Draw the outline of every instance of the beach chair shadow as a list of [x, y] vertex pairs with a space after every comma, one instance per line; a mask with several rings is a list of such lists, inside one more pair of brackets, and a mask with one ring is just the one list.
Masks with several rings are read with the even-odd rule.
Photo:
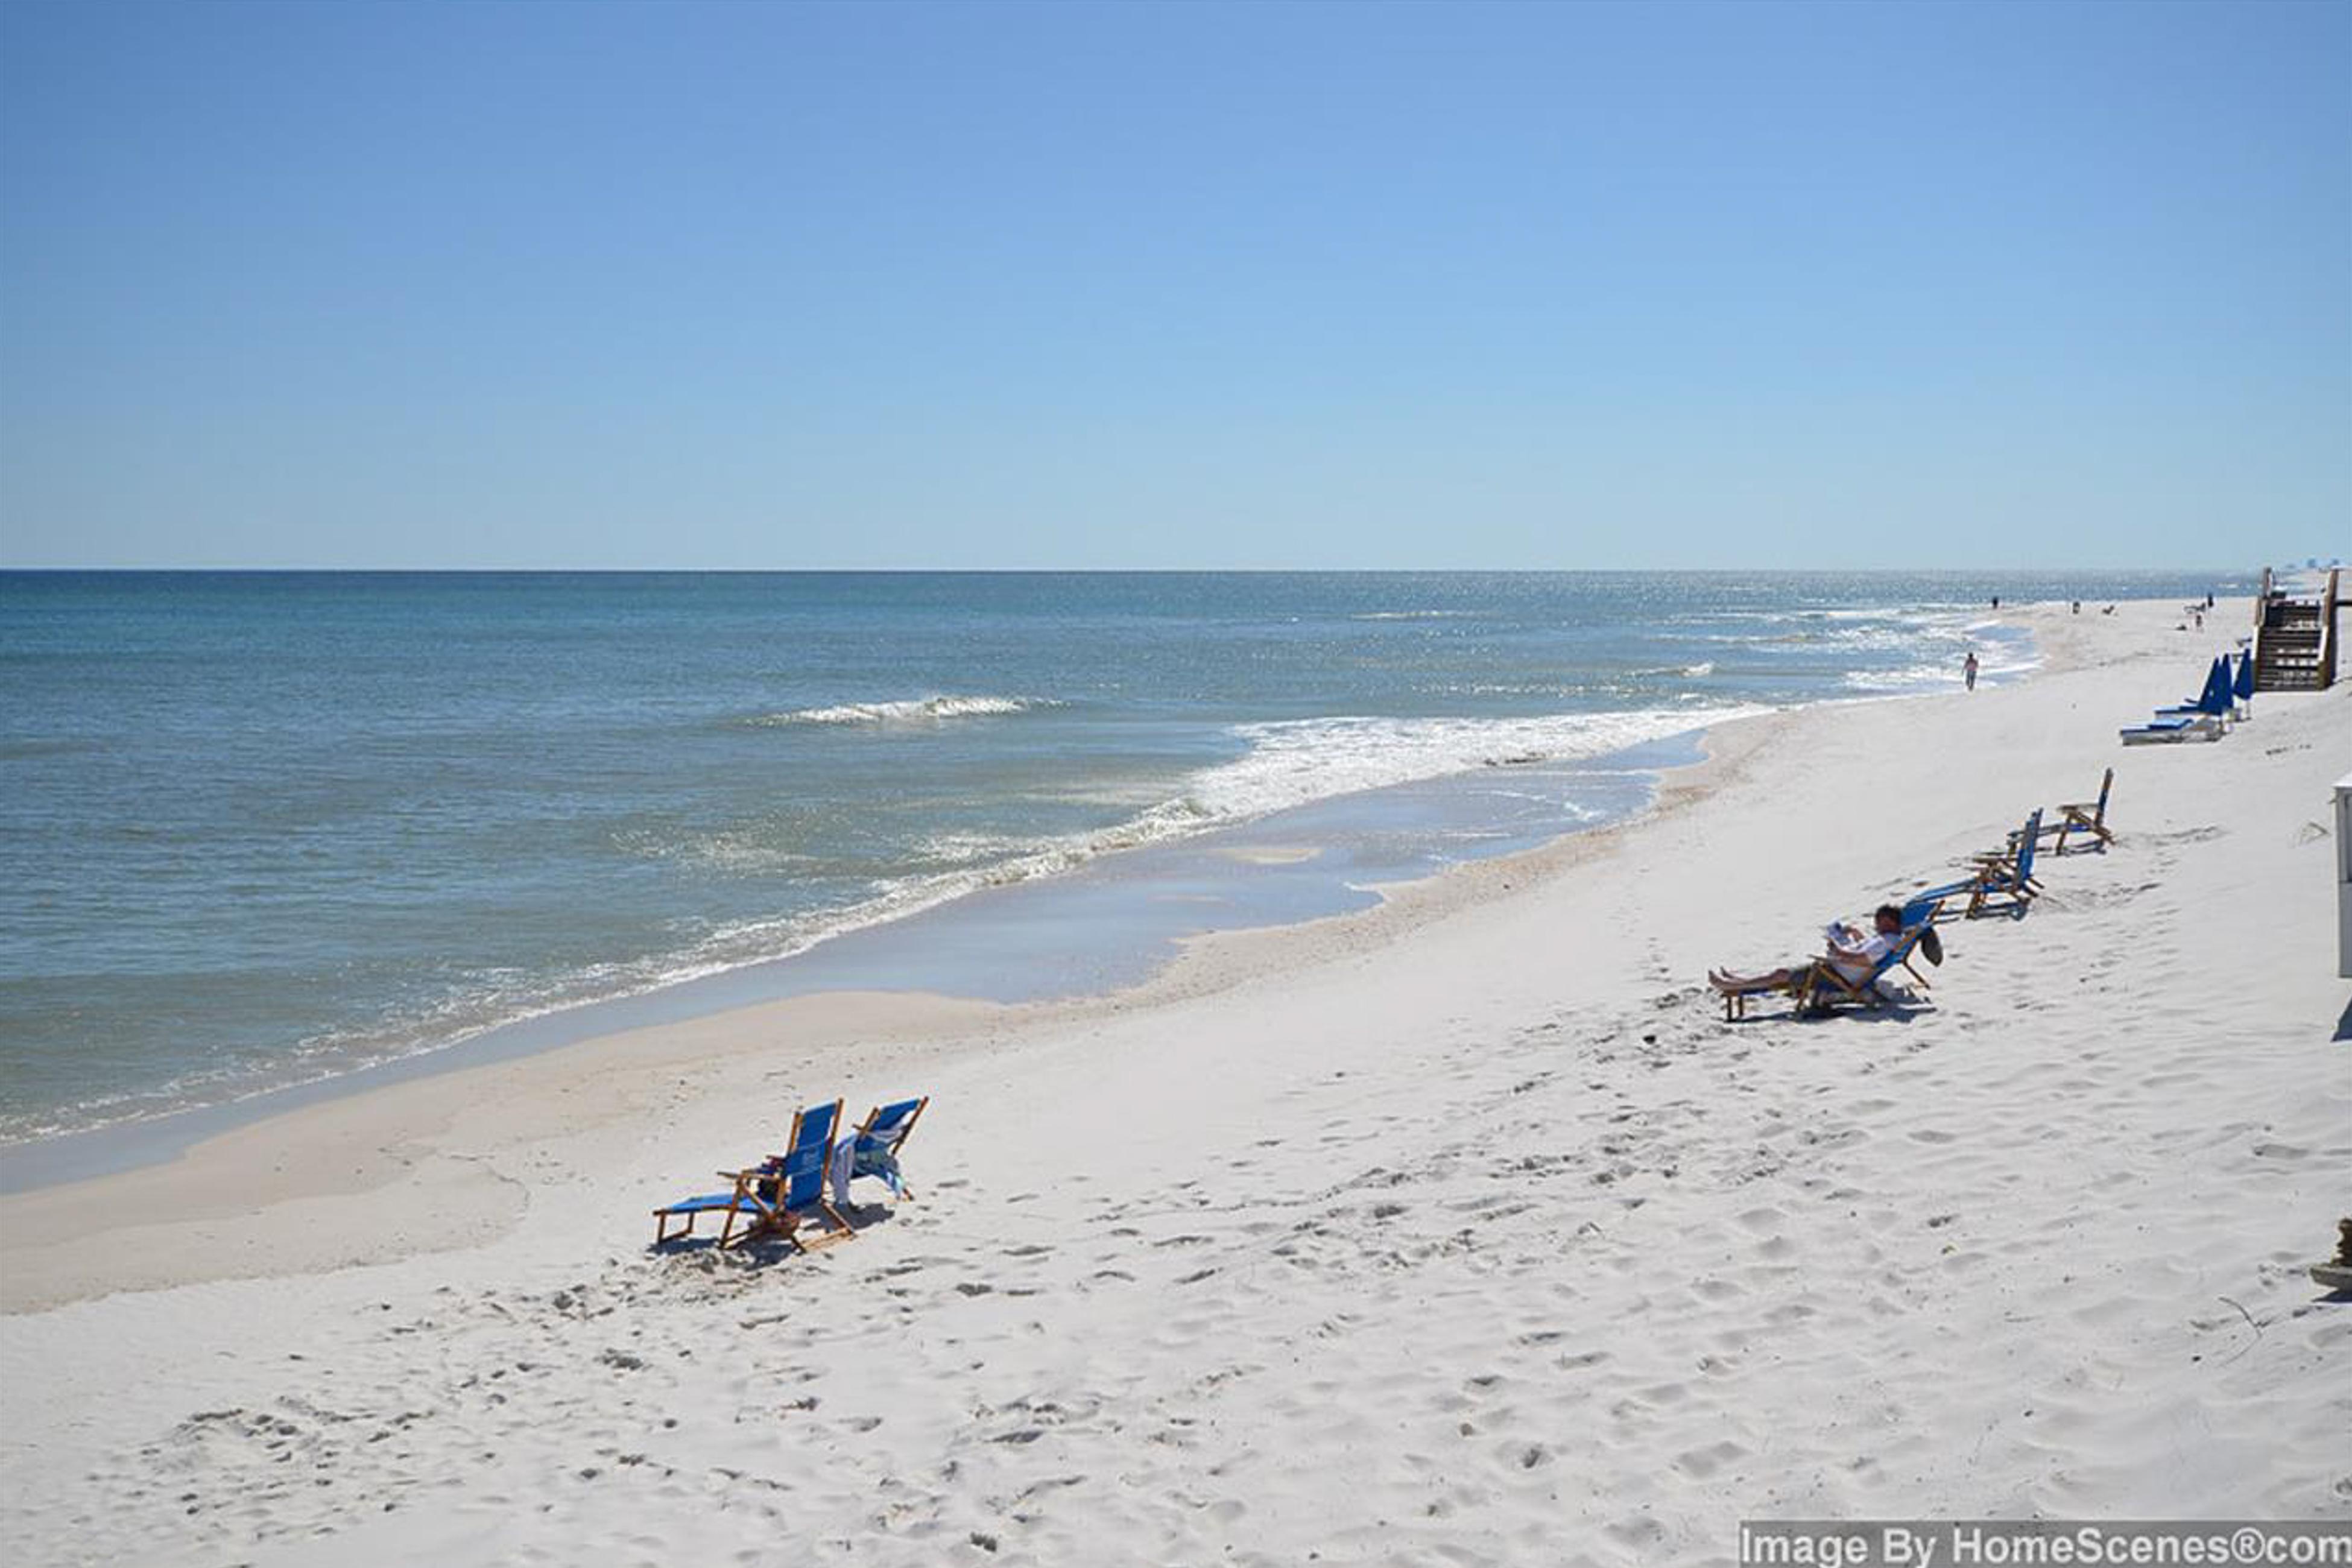
[[[772, 1239], [782, 1252], [806, 1252], [856, 1237], [855, 1227], [824, 1198], [824, 1184], [833, 1157], [844, 1102], [838, 1100], [795, 1113], [785, 1152], [749, 1169], [719, 1173], [732, 1183], [730, 1191], [685, 1198], [656, 1209], [657, 1250], [691, 1243], [697, 1220], [707, 1213], [725, 1215], [716, 1247], [721, 1250]], [[682, 1218], [685, 1224], [675, 1235], [668, 1228], [672, 1221]], [[813, 1225], [819, 1230], [815, 1237], [803, 1237], [803, 1231]]]

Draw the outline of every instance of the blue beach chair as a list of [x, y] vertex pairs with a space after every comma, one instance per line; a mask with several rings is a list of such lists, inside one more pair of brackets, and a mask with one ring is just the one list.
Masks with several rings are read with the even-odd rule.
[[2201, 696], [2187, 706], [2158, 710], [2148, 723], [2123, 728], [2119, 732], [2123, 743], [2175, 742], [2190, 739], [2219, 740], [2231, 708], [2231, 688], [2223, 659], [2217, 658], [2210, 668]]
[[[719, 1212], [727, 1215], [718, 1245], [723, 1248], [765, 1235], [778, 1235], [802, 1252], [856, 1236], [853, 1227], [824, 1200], [824, 1186], [841, 1120], [841, 1100], [796, 1112], [785, 1152], [746, 1171], [718, 1173], [733, 1183], [731, 1192], [686, 1198], [656, 1209], [656, 1247], [692, 1235], [696, 1219], [704, 1213]], [[825, 1234], [814, 1242], [803, 1240], [798, 1232], [811, 1219], [824, 1226]], [[686, 1223], [677, 1234], [667, 1231], [667, 1219], [682, 1215]], [[744, 1226], [737, 1236], [739, 1219]]]
[[2120, 740], [2127, 745], [2158, 742], [2177, 742], [2189, 740], [2216, 741], [2221, 737], [2222, 730], [2220, 721], [2212, 717], [2200, 716], [2153, 720], [2146, 724], [2124, 727], [2119, 730]]
[[2030, 815], [2021, 829], [2011, 834], [2007, 850], [1982, 853], [1971, 858], [1976, 869], [1971, 877], [1916, 894], [1906, 907], [1904, 919], [1908, 925], [1913, 909], [1925, 905], [1930, 909], [1929, 920], [1951, 919], [1943, 905], [1964, 897], [1967, 901], [1958, 913], [1960, 918], [1974, 919], [1989, 910], [2022, 916], [2030, 900], [2042, 891], [2032, 874], [2043, 812], [2038, 808]]
[[1906, 924], [1885, 954], [1860, 982], [1850, 980], [1836, 966], [1825, 961], [1816, 961], [1808, 973], [1801, 977], [1793, 992], [1800, 1009], [1818, 1013], [1846, 1005], [1884, 1005], [1888, 999], [1879, 984], [1897, 965], [1905, 966], [1923, 987], [1927, 982], [1909, 963], [1912, 953], [1930, 933], [1930, 923], [1924, 921], [1916, 924]]
[[884, 1181], [898, 1202], [914, 1198], [911, 1186], [904, 1180], [898, 1154], [928, 1104], [928, 1096], [883, 1105], [871, 1110], [849, 1143], [846, 1176], [835, 1185], [836, 1199], [845, 1193], [849, 1180], [870, 1176]]
[[1978, 874], [1971, 887], [1964, 918], [1974, 919], [1991, 907], [2021, 917], [2029, 901], [2042, 891], [2032, 874], [2042, 830], [2042, 810], [2037, 806], [2019, 831], [2011, 835], [2007, 850], [1984, 853], [1973, 858]]

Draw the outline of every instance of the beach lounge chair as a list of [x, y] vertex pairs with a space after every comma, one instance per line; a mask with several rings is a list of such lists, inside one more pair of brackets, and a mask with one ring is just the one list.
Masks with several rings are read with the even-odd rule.
[[[719, 1212], [727, 1215], [718, 1245], [722, 1248], [776, 1234], [803, 1252], [856, 1236], [853, 1228], [824, 1199], [824, 1185], [841, 1120], [841, 1100], [796, 1112], [785, 1152], [748, 1170], [719, 1173], [732, 1182], [732, 1191], [683, 1199], [656, 1210], [657, 1247], [692, 1234], [696, 1219], [704, 1213]], [[798, 1232], [812, 1219], [824, 1227], [824, 1234], [814, 1241], [803, 1240]], [[683, 1215], [687, 1223], [676, 1234], [667, 1231], [667, 1220]]]
[[2115, 771], [2110, 767], [2105, 771], [2100, 790], [2094, 803], [2063, 804], [2056, 808], [2062, 818], [2054, 826], [2046, 825], [2040, 830], [2045, 835], [2054, 835], [2053, 853], [2062, 855], [2066, 853], [2068, 837], [2080, 833], [2089, 837], [2094, 847], [2102, 848], [2113, 842], [2114, 834], [2104, 827], [2104, 817], [2112, 790]]
[[2119, 731], [2120, 740], [2126, 745], [2159, 742], [2171, 743], [2192, 740], [2219, 741], [2223, 733], [2221, 721], [2212, 716], [2200, 714], [2195, 717], [2179, 717], [2154, 720], [2143, 725], [2123, 727]]
[[851, 1138], [845, 1139], [835, 1151], [832, 1185], [835, 1205], [845, 1203], [850, 1180], [862, 1176], [879, 1178], [888, 1186], [896, 1201], [908, 1201], [915, 1196], [899, 1165], [899, 1152], [928, 1104], [928, 1097], [891, 1103], [873, 1109]]
[[2174, 742], [2193, 739], [2210, 741], [2221, 739], [2232, 710], [2232, 686], [2225, 658], [2217, 658], [2210, 668], [2205, 686], [2198, 698], [2183, 706], [2158, 710], [2148, 724], [2124, 727], [2118, 733], [2124, 743]]
[[1931, 927], [1924, 919], [1919, 923], [1905, 926], [1888, 951], [1861, 981], [1851, 980], [1827, 959], [1816, 959], [1782, 984], [1755, 986], [1721, 992], [1727, 1022], [1744, 1019], [1748, 997], [1762, 994], [1787, 994], [1798, 1013], [1827, 1011], [1850, 1003], [1876, 1006], [1886, 1002], [1879, 983], [1896, 966], [1904, 966], [1924, 986], [1926, 983], [1908, 961]]

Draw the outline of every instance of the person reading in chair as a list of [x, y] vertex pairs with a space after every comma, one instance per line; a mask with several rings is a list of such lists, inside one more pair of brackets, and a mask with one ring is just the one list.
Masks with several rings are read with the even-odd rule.
[[1887, 956], [1902, 931], [1902, 912], [1895, 905], [1883, 904], [1873, 912], [1871, 931], [1865, 931], [1854, 925], [1840, 923], [1828, 926], [1826, 950], [1821, 960], [1783, 967], [1762, 974], [1741, 976], [1724, 970], [1710, 971], [1709, 984], [1726, 993], [1765, 991], [1785, 988], [1811, 971], [1815, 963], [1824, 963], [1839, 972], [1851, 984], [1859, 985], [1869, 979], [1878, 963]]

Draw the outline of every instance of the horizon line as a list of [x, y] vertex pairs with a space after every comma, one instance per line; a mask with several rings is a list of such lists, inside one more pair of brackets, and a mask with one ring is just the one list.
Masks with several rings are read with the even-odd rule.
[[1409, 574], [1495, 575], [1645, 574], [1782, 575], [1896, 574], [1938, 575], [2037, 573], [2061, 574], [2112, 573], [2259, 574], [2263, 569], [2302, 570], [2345, 565], [2345, 562], [2311, 559], [2223, 568], [2210, 563], [2121, 564], [2088, 563], [1981, 565], [1633, 566], [475, 566], [351, 565], [0, 564], [0, 575], [124, 574], [233, 575], [596, 575], [749, 576], [752, 575], [865, 576], [964, 575], [971, 576], [1388, 575]]

